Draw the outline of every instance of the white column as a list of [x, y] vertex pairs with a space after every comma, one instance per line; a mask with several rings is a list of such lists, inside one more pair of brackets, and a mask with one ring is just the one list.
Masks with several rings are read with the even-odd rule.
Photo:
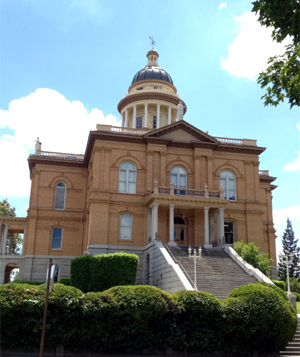
[[126, 109], [125, 112], [125, 127], [128, 128], [128, 109]]
[[145, 108], [145, 116], [144, 127], [148, 127], [148, 103], [146, 103], [144, 104]]
[[5, 223], [5, 229], [3, 238], [2, 247], [2, 255], [5, 255], [6, 251], [6, 246], [8, 234], [8, 230], [9, 224], [7, 223]]
[[210, 242], [211, 244], [214, 240], [214, 213], [212, 213], [209, 215], [210, 219]]
[[161, 126], [160, 110], [160, 105], [162, 105], [158, 103], [157, 106], [157, 128], [160, 128]]
[[152, 206], [152, 233], [151, 240], [154, 241], [158, 238], [158, 209], [159, 203], [153, 203]]
[[172, 245], [176, 245], [176, 243], [174, 241], [174, 210], [175, 204], [169, 204], [169, 242], [168, 244]]
[[168, 125], [171, 124], [171, 106], [169, 106], [168, 109]]
[[209, 242], [209, 208], [211, 207], [207, 206], [204, 206], [204, 229], [205, 245], [203, 245], [207, 248], [211, 248], [212, 246]]
[[218, 239], [223, 239], [224, 237], [224, 212], [225, 208], [223, 207], [222, 207], [218, 209]]
[[220, 208], [218, 210], [217, 221], [217, 225], [218, 233], [217, 231], [218, 239], [219, 241], [224, 235], [224, 208]]
[[121, 127], [124, 127], [124, 113], [122, 113], [121, 116]]
[[22, 246], [21, 255], [25, 254], [24, 253], [25, 238], [26, 229], [26, 225], [24, 225], [23, 241]]
[[148, 244], [151, 240], [151, 236], [152, 236], [151, 232], [152, 220], [152, 211], [151, 209], [147, 209], [147, 242]]
[[133, 107], [133, 128], [136, 128], [136, 110], [137, 106], [135, 104]]

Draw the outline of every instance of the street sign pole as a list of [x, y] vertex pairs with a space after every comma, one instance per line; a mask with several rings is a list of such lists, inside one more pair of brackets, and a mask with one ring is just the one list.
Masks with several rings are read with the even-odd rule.
[[41, 338], [40, 349], [39, 357], [43, 357], [44, 340], [45, 336], [46, 321], [47, 315], [48, 302], [49, 292], [50, 279], [52, 263], [52, 258], [50, 258], [49, 263], [48, 274], [47, 279], [46, 290], [45, 301], [44, 310], [43, 321]]

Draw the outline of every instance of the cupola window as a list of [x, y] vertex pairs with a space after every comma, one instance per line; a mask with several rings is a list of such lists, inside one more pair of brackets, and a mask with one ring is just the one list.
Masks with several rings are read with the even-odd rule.
[[142, 127], [142, 116], [138, 117], [136, 119], [136, 127], [137, 129], [141, 129]]
[[136, 89], [138, 90], [143, 90], [143, 87], [139, 87], [139, 88]]

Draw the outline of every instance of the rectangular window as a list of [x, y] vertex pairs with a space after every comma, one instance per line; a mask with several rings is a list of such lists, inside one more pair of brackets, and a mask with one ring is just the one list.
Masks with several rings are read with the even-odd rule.
[[157, 125], [157, 116], [153, 116], [153, 129], [156, 129]]
[[136, 89], [138, 90], [143, 90], [143, 87], [139, 87], [139, 88]]
[[52, 232], [52, 236], [51, 249], [56, 250], [61, 250], [62, 242], [62, 238], [63, 230], [60, 228], [53, 228]]
[[121, 214], [120, 219], [120, 239], [129, 240], [133, 239], [132, 238], [132, 215], [128, 214]]
[[142, 128], [142, 116], [138, 117], [136, 119], [136, 128]]
[[158, 86], [153, 86], [153, 89], [158, 89]]

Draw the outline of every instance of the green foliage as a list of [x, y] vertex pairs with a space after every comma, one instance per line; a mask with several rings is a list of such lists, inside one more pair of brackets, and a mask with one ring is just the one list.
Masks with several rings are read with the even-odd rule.
[[239, 255], [247, 262], [257, 268], [264, 274], [269, 277], [269, 273], [271, 270], [271, 265], [273, 260], [269, 258], [268, 254], [267, 254], [263, 252], [259, 252], [259, 248], [252, 242], [247, 244], [242, 241], [240, 242], [235, 242], [234, 244], [234, 248]]
[[296, 296], [296, 301], [299, 302], [300, 302], [300, 293], [296, 292], [291, 292], [291, 294]]
[[75, 258], [71, 260], [71, 276], [72, 286], [76, 287], [84, 292], [101, 292], [114, 286], [123, 285], [133, 285], [136, 279], [137, 271], [139, 260], [138, 256], [134, 254], [120, 253], [112, 253], [114, 254], [89, 255]]
[[60, 278], [58, 281], [58, 283], [62, 284], [66, 286], [72, 286], [71, 279], [72, 278]]
[[32, 281], [20, 280], [16, 279], [12, 282], [10, 283], [17, 284], [21, 284], [36, 285], [41, 285], [46, 283], [44, 282], [36, 281]]
[[[7, 199], [2, 199], [4, 200], [0, 201], [0, 216], [9, 217], [15, 217], [16, 215], [15, 211], [15, 207], [12, 207], [8, 201]], [[21, 248], [23, 241], [23, 237], [22, 237], [18, 234], [13, 234], [12, 241], [12, 255], [19, 255], [21, 252]]]
[[[172, 301], [171, 295], [157, 288], [150, 286], [122, 286], [113, 288], [101, 293], [90, 293], [86, 294], [86, 303], [84, 307], [84, 315], [82, 321], [82, 331], [86, 332], [82, 339], [82, 344], [91, 347], [96, 350], [107, 351], [128, 350], [144, 348], [160, 348], [165, 347], [166, 342], [166, 337], [169, 332], [169, 326], [175, 311], [176, 313], [176, 306]], [[97, 329], [91, 329], [91, 321], [95, 321]]]
[[273, 283], [278, 287], [284, 291], [285, 291], [285, 283], [282, 281], [276, 280], [272, 280]]
[[[288, 279], [290, 280], [290, 290], [295, 292], [300, 293], [300, 284], [297, 279], [292, 277], [292, 278]], [[285, 289], [287, 292], [288, 288], [288, 284], [286, 279], [285, 284]]]
[[258, 0], [252, 3], [254, 4], [252, 11], [259, 14], [258, 20], [261, 24], [272, 28], [272, 38], [280, 43], [290, 35], [292, 44], [288, 45], [284, 54], [271, 57], [268, 62], [269, 66], [265, 72], [260, 73], [257, 81], [262, 88], [267, 87], [267, 93], [263, 96], [265, 105], [272, 105], [276, 106], [286, 98], [289, 98], [290, 107], [296, 106], [300, 106], [300, 30], [299, 23], [300, 13], [299, 0]]
[[[295, 277], [300, 282], [300, 247], [297, 246], [298, 241], [295, 237], [291, 221], [287, 217], [287, 226], [283, 234], [282, 239], [283, 255], [289, 258], [289, 278]], [[283, 261], [283, 257], [279, 255], [278, 269], [278, 273], [281, 281], [285, 281], [287, 277], [287, 264]], [[295, 255], [291, 258], [291, 254]]]
[[282, 290], [280, 294], [276, 291], [277, 287], [272, 288], [261, 284], [250, 284], [233, 290], [230, 294], [228, 299], [224, 300], [224, 311], [228, 328], [227, 331], [227, 345], [230, 350], [239, 350], [240, 352], [253, 351], [277, 351], [284, 348], [294, 335], [297, 327], [297, 316], [291, 305], [286, 299], [282, 297]]
[[222, 345], [223, 341], [223, 336], [225, 328], [223, 316], [223, 310], [221, 302], [213, 295], [205, 292], [189, 291], [182, 291], [177, 293], [173, 294], [174, 301], [179, 308], [179, 312], [177, 320], [177, 329], [172, 332], [172, 345], [178, 350], [184, 349], [208, 351], [219, 349]]
[[[228, 299], [220, 301], [211, 294], [192, 291], [183, 291], [172, 295], [152, 286], [120, 286], [101, 292], [83, 294], [80, 290], [57, 283], [49, 297], [45, 342], [45, 348], [52, 348], [63, 345], [67, 348], [90, 348], [102, 352], [120, 352], [135, 351], [138, 355], [146, 349], [152, 350], [163, 349], [169, 346], [175, 350], [196, 351], [222, 350], [231, 353], [247, 353], [257, 350], [262, 352], [277, 351], [285, 346], [294, 334], [297, 323], [297, 316], [282, 290], [274, 285], [252, 284], [234, 290]], [[32, 286], [25, 284], [5, 284], [0, 287], [1, 330], [1, 345], [5, 347], [17, 347], [26, 348], [39, 346], [40, 341], [46, 285]]]
[[255, 284], [262, 285], [270, 288], [276, 291], [281, 297], [287, 301], [289, 301], [288, 297], [287, 296], [286, 292], [277, 286], [273, 284], [271, 284], [264, 282], [260, 281], [260, 282], [253, 283]]

